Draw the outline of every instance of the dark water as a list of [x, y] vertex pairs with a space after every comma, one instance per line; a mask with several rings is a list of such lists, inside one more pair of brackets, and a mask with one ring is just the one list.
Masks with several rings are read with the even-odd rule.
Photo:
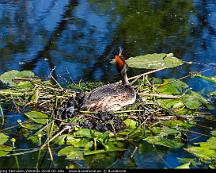
[[[39, 76], [43, 78], [47, 78], [51, 70], [55, 68], [54, 74], [58, 81], [63, 85], [81, 80], [91, 81], [100, 80], [107, 82], [118, 80], [118, 75], [114, 66], [107, 61], [113, 49], [122, 46], [127, 57], [150, 53], [173, 52], [175, 56], [187, 61], [196, 62], [192, 65], [185, 65], [176, 69], [172, 69], [157, 73], [155, 76], [166, 78], [171, 77], [177, 78], [182, 77], [192, 71], [203, 71], [209, 69], [216, 64], [216, 2], [213, 0], [183, 0], [179, 1], [175, 0], [171, 1], [141, 0], [126, 0], [122, 1], [110, 0], [101, 1], [91, 0], [14, 0], [0, 0], [0, 74], [13, 69], [22, 70], [32, 70]], [[172, 168], [179, 165], [177, 158], [186, 154], [182, 151], [172, 151], [162, 148], [158, 152], [143, 142], [139, 147], [134, 159], [129, 158], [131, 150], [119, 156], [116, 153], [104, 155], [99, 155], [95, 158], [87, 158], [85, 163], [76, 163], [79, 167], [94, 168], [101, 164], [105, 167], [122, 168]], [[205, 95], [208, 90], [202, 90], [211, 86], [211, 83], [200, 79], [186, 79], [185, 81], [196, 91], [201, 91]], [[36, 155], [32, 154], [20, 158], [21, 162], [21, 167], [35, 167]], [[10, 158], [0, 158], [0, 168], [11, 167], [16, 167], [14, 159]], [[8, 115], [8, 126], [12, 125], [16, 120], [22, 118], [17, 115]], [[69, 163], [57, 158], [55, 167], [63, 167]], [[216, 70], [212, 69], [202, 73], [208, 76], [215, 76]], [[49, 161], [47, 159], [42, 166], [47, 167]], [[133, 75], [133, 70], [129, 75]], [[96, 161], [100, 159], [100, 164]]]

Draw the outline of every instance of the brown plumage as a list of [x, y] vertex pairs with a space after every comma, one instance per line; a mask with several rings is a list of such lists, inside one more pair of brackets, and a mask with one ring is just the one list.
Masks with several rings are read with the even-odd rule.
[[121, 75], [122, 80], [122, 84], [110, 84], [97, 88], [93, 90], [84, 97], [83, 105], [82, 107], [89, 109], [87, 110], [102, 111], [104, 112], [115, 111], [119, 110], [123, 107], [134, 103], [136, 99], [136, 93], [132, 86], [129, 85], [127, 74], [127, 65], [123, 57], [122, 52], [120, 49], [119, 55], [115, 55], [115, 60], [116, 66]]

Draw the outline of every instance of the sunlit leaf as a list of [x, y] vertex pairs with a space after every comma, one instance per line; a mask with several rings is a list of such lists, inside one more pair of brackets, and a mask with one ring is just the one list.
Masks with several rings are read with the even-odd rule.
[[162, 128], [160, 134], [160, 136], [163, 136], [174, 135], [178, 133], [179, 133], [179, 131], [173, 128], [170, 128], [165, 126], [163, 127]]
[[183, 64], [182, 60], [179, 59], [175, 57], [174, 58], [172, 53], [168, 54], [163, 53], [159, 54], [155, 53], [154, 54], [150, 54], [133, 57], [130, 58], [126, 60], [127, 63], [129, 67], [134, 68], [154, 69], [167, 68], [171, 68], [179, 66]]
[[11, 147], [4, 145], [0, 145], [0, 157], [7, 155], [11, 150], [12, 152], [12, 147]]
[[76, 148], [72, 146], [68, 146], [62, 149], [58, 152], [58, 156], [66, 156], [67, 159], [72, 160], [84, 160], [84, 158], [83, 151], [82, 151], [78, 148]]
[[182, 163], [190, 163], [190, 165], [195, 166], [197, 164], [198, 164], [200, 163], [196, 161], [195, 158], [176, 158]]
[[189, 147], [184, 149], [187, 151], [188, 151], [188, 152], [193, 154], [200, 158], [200, 159], [205, 160], [209, 160], [216, 159], [216, 151], [208, 148], [206, 147]]
[[211, 131], [211, 134], [214, 136], [216, 136], [216, 130], [212, 130], [214, 131]]
[[17, 121], [20, 126], [27, 129], [32, 130], [36, 130], [42, 127], [42, 125], [37, 123], [31, 122], [33, 121], [28, 121], [22, 122], [19, 120]]
[[33, 121], [40, 124], [46, 124], [49, 117], [47, 117], [49, 116], [45, 114], [40, 112], [34, 111], [29, 112], [25, 113], [26, 116]]
[[166, 126], [173, 127], [183, 127], [184, 129], [192, 127], [197, 123], [194, 121], [189, 121], [175, 120], [169, 120], [167, 121], [163, 121], [162, 124]]
[[127, 128], [134, 129], [137, 127], [137, 122], [135, 120], [131, 119], [127, 119], [125, 120], [124, 121], [124, 122]]
[[212, 96], [216, 96], [216, 91], [212, 91], [214, 92], [210, 92], [209, 95]]
[[170, 148], [179, 148], [183, 146], [183, 144], [179, 142], [174, 140], [174, 139], [172, 140], [168, 139], [158, 136], [150, 136], [144, 139], [146, 140], [146, 141], [151, 144], [164, 146]]
[[182, 94], [184, 90], [188, 88], [188, 85], [185, 83], [179, 80], [173, 79], [164, 79], [164, 82], [162, 84], [156, 85], [156, 91], [160, 93], [166, 94], [177, 95]]
[[101, 150], [89, 151], [85, 151], [84, 154], [85, 156], [90, 155], [98, 154], [112, 152], [120, 151], [124, 151], [127, 149], [121, 148], [116, 148], [118, 147], [106, 150]]
[[216, 150], [216, 137], [211, 137], [205, 142], [200, 142], [195, 144], [200, 144], [200, 147], [205, 148], [212, 149]]
[[184, 105], [184, 104], [181, 99], [159, 99], [157, 100], [160, 105], [164, 108], [171, 109], [169, 108], [177, 109], [185, 106]]
[[16, 88], [22, 89], [27, 88], [28, 89], [33, 87], [31, 86], [33, 86], [31, 82], [27, 81], [21, 81], [23, 82], [19, 82], [16, 86]]
[[35, 76], [33, 72], [31, 71], [21, 71], [14, 70], [6, 72], [1, 75], [0, 74], [0, 79], [3, 83], [8, 84], [12, 86], [16, 85], [16, 84], [13, 80], [17, 77], [24, 77], [22, 78], [27, 77], [33, 77]]
[[175, 169], [189, 169], [191, 164], [190, 162], [188, 163], [186, 163], [176, 167]]
[[183, 101], [186, 107], [190, 109], [197, 109], [201, 107], [203, 105], [207, 105], [208, 103], [208, 101], [203, 97], [197, 93], [193, 92], [192, 91], [190, 95], [187, 95], [183, 96]]
[[6, 141], [7, 143], [7, 141], [9, 137], [3, 133], [0, 133], [0, 145], [4, 144]]
[[209, 77], [202, 75], [198, 73], [192, 75], [198, 77], [199, 77], [214, 83], [216, 83], [216, 77]]

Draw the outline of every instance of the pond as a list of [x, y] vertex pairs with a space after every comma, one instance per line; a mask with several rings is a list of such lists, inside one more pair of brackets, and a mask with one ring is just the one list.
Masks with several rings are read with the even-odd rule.
[[[98, 1], [92, 0], [23, 0], [19, 1], [11, 0], [1, 0], [0, 5], [0, 74], [12, 70], [31, 70], [38, 76], [43, 79], [48, 79], [52, 69], [54, 76], [62, 86], [81, 81], [101, 81], [108, 83], [116, 81], [120, 79], [119, 75], [114, 65], [108, 61], [113, 51], [120, 46], [124, 51], [127, 58], [134, 56], [152, 53], [168, 53], [172, 52], [177, 57], [185, 61], [194, 63], [178, 67], [179, 68], [164, 70], [156, 73], [152, 76], [163, 78], [180, 78], [185, 76], [192, 72], [202, 72], [203, 75], [210, 76], [215, 76], [216, 72], [215, 66], [216, 62], [215, 51], [216, 53], [216, 4], [214, 0], [190, 0], [175, 1], [133, 0], [116, 1], [114, 0]], [[138, 144], [138, 148], [133, 158], [130, 158], [133, 147], [124, 152], [116, 153], [100, 154], [88, 157], [83, 161], [71, 161], [65, 160], [61, 157], [55, 156], [55, 165], [50, 165], [50, 159], [48, 154], [44, 154], [44, 158], [41, 158], [40, 165], [41, 168], [64, 168], [71, 164], [75, 164], [77, 168], [174, 168], [180, 164], [177, 158], [191, 156], [182, 149], [168, 149], [164, 147], [156, 147], [144, 142]], [[200, 124], [191, 130], [200, 133], [188, 133], [189, 142], [199, 142], [208, 139], [204, 136], [209, 134], [210, 130], [216, 128], [215, 124], [209, 121], [204, 120], [200, 120]], [[201, 92], [205, 97], [213, 84], [201, 78], [186, 78], [184, 81], [195, 91]], [[35, 168], [37, 161], [38, 153], [30, 153], [19, 157], [20, 168]], [[31, 148], [31, 143], [17, 133], [17, 129], [13, 129], [8, 132], [9, 136], [17, 137], [17, 148]], [[7, 119], [4, 129], [6, 129], [17, 124], [16, 119], [25, 119], [22, 115], [12, 112], [6, 112]], [[0, 168], [16, 168], [17, 165], [14, 157], [0, 158]], [[134, 76], [138, 72], [129, 69], [129, 76]], [[215, 108], [210, 113], [215, 114]]]

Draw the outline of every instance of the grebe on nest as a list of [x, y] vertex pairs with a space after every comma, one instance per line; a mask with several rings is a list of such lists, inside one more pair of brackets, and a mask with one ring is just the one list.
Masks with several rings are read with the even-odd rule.
[[129, 83], [127, 75], [127, 71], [128, 67], [124, 59], [122, 54], [122, 50], [120, 49], [118, 55], [115, 55], [115, 63], [118, 70], [121, 75], [122, 80], [122, 84], [108, 84], [101, 87], [99, 87], [93, 90], [84, 97], [82, 108], [86, 108], [89, 110], [101, 111], [104, 112], [115, 111], [119, 110], [123, 107], [134, 103], [136, 99], [136, 93], [134, 89]]

